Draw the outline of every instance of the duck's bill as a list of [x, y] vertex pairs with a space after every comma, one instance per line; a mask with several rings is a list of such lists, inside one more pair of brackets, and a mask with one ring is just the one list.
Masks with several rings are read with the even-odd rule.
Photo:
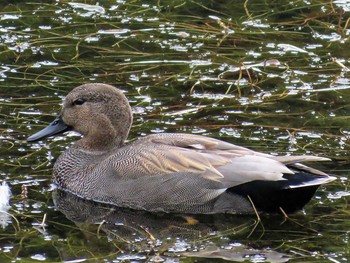
[[71, 130], [71, 128], [65, 124], [60, 116], [59, 116], [49, 125], [45, 128], [27, 138], [28, 143], [29, 142], [33, 142], [45, 139], [46, 138], [52, 136]]

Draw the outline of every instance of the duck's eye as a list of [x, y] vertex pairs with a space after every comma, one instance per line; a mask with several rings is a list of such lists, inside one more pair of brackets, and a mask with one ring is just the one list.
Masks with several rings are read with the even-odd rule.
[[85, 99], [79, 98], [73, 101], [73, 105], [81, 105], [86, 101], [84, 100]]

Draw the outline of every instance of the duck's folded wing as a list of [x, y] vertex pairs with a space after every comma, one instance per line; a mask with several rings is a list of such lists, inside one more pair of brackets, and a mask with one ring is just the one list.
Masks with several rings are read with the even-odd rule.
[[[148, 136], [139, 142], [133, 144], [122, 154], [122, 158], [113, 161], [114, 167], [120, 176], [127, 178], [136, 178], [146, 176], [151, 176], [168, 174], [173, 173], [193, 173], [197, 175], [197, 180], [205, 179], [221, 183], [221, 187], [226, 188], [256, 180], [267, 180], [271, 181], [284, 180], [283, 175], [295, 173], [285, 165], [303, 161], [316, 161], [327, 160], [324, 158], [309, 156], [288, 156], [278, 157], [253, 151], [248, 149], [215, 139], [197, 135], [179, 134], [159, 134]], [[318, 174], [322, 175], [322, 171]]]

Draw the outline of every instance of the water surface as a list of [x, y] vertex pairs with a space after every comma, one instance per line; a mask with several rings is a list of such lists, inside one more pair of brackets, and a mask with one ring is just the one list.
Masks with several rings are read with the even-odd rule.
[[[10, 185], [12, 193], [8, 215], [2, 214], [2, 227], [0, 231], [0, 262], [58, 262], [62, 261], [85, 262], [141, 262], [156, 261], [179, 262], [237, 261], [262, 262], [348, 262], [350, 258], [349, 235], [349, 176], [350, 98], [349, 3], [344, 1], [247, 1], [240, 3], [233, 1], [74, 1], [55, 1], [51, 0], [30, 2], [17, 0], [0, 2], [0, 120], [1, 142], [0, 146], [1, 179]], [[62, 136], [34, 144], [24, 141], [28, 136], [48, 124], [59, 111], [62, 99], [73, 87], [88, 82], [102, 82], [117, 86], [125, 91], [134, 111], [134, 124], [129, 138], [164, 132], [185, 132], [215, 137], [256, 150], [279, 155], [290, 154], [312, 154], [331, 157], [334, 161], [316, 165], [321, 169], [337, 176], [339, 180], [320, 188], [315, 197], [302, 213], [288, 216], [274, 215], [247, 216], [206, 216], [186, 217], [179, 215], [158, 215], [92, 204], [50, 189], [52, 166], [58, 155], [76, 139], [76, 135]]]

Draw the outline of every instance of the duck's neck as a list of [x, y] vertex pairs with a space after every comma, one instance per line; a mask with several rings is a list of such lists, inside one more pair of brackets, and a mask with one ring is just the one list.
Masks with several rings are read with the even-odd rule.
[[103, 120], [99, 119], [98, 124], [90, 128], [89, 133], [84, 135], [80, 140], [76, 142], [76, 146], [85, 150], [88, 151], [104, 152], [109, 151], [114, 148], [118, 148], [123, 145], [128, 135], [129, 129], [123, 129], [119, 127], [115, 127], [111, 125], [111, 123], [107, 120]]

